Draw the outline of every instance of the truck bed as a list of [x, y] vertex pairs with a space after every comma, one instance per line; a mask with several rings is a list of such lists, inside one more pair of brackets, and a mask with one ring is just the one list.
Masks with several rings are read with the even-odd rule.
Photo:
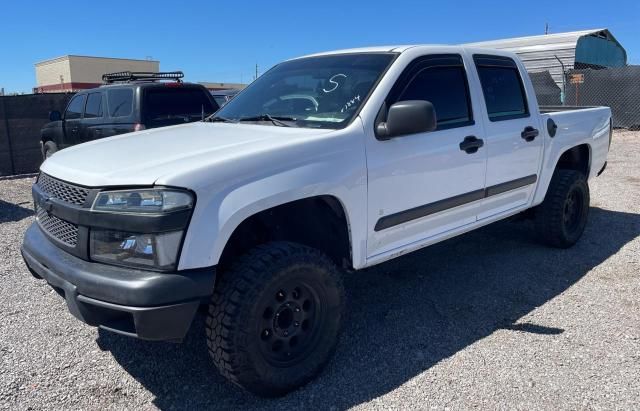
[[590, 109], [599, 107], [597, 106], [573, 106], [553, 105], [545, 105], [538, 107], [541, 114], [551, 113], [558, 112], [567, 111], [571, 111], [583, 109]]

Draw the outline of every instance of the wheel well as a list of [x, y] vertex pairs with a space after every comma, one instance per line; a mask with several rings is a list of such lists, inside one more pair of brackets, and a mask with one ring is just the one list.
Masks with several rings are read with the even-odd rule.
[[317, 249], [325, 253], [339, 266], [351, 268], [351, 251], [348, 224], [344, 210], [339, 200], [332, 196], [316, 196], [283, 204], [267, 210], [262, 211], [244, 220], [234, 231], [225, 246], [218, 265], [223, 269], [229, 267], [236, 258], [255, 246], [272, 241], [290, 241], [306, 245]]
[[558, 161], [556, 169], [566, 169], [580, 171], [587, 178], [589, 177], [590, 165], [590, 150], [588, 144], [581, 144], [583, 145], [576, 146], [564, 152]]

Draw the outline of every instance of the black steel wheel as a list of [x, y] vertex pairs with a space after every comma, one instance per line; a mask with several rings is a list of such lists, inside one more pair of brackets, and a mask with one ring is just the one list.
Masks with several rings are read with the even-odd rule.
[[276, 366], [289, 366], [297, 362], [302, 361], [312, 352], [319, 340], [318, 332], [322, 327], [323, 321], [327, 321], [326, 315], [327, 311], [322, 305], [326, 297], [319, 287], [305, 283], [298, 279], [288, 279], [271, 287], [271, 294], [267, 291], [259, 304], [263, 308], [262, 313], [262, 321], [258, 323], [257, 331], [261, 341], [260, 347], [265, 360]]
[[344, 291], [340, 275], [334, 264], [319, 251], [299, 244], [276, 242], [252, 249], [229, 271], [222, 274], [211, 301], [207, 322], [207, 339], [210, 353], [216, 366], [222, 375], [243, 388], [262, 396], [279, 396], [299, 387], [312, 379], [319, 373], [330, 358], [336, 346], [343, 317], [344, 301]]
[[567, 248], [575, 244], [583, 234], [588, 219], [590, 195], [586, 179], [579, 171], [559, 169], [555, 172], [549, 187], [544, 202], [535, 210], [536, 230], [540, 239], [551, 246], [562, 248]]

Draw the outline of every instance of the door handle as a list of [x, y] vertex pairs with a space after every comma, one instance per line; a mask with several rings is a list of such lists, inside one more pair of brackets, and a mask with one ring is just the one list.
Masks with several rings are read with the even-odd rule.
[[538, 130], [531, 126], [528, 126], [522, 131], [521, 136], [525, 141], [530, 142], [534, 140], [539, 134]]
[[459, 144], [460, 150], [464, 151], [468, 154], [472, 154], [477, 152], [479, 148], [483, 147], [484, 143], [483, 139], [479, 139], [474, 136], [468, 136]]
[[78, 132], [79, 128], [77, 127], [75, 127], [71, 129], [71, 132], [74, 133]]

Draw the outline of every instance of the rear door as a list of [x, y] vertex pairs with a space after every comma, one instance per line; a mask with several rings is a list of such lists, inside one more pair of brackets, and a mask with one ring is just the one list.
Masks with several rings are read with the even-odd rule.
[[527, 90], [520, 66], [512, 58], [495, 55], [474, 54], [473, 60], [481, 84], [484, 106], [480, 115], [484, 118], [487, 151], [486, 196], [477, 219], [481, 219], [527, 205], [535, 189], [539, 171], [543, 145], [543, 137], [539, 130], [536, 100], [532, 90]]
[[419, 243], [426, 239], [474, 222], [483, 196], [486, 162], [486, 148], [480, 147], [463, 149], [460, 144], [466, 141], [477, 141], [483, 139], [482, 123], [474, 119], [480, 91], [469, 88], [478, 86], [467, 79], [467, 68], [461, 55], [455, 54], [420, 56], [408, 65], [391, 90], [385, 102], [385, 108], [398, 101], [413, 100], [428, 100], [434, 105], [439, 127], [434, 131], [402, 136], [383, 141], [376, 139], [373, 130], [367, 130], [368, 204], [368, 258], [372, 259], [395, 250]]
[[102, 137], [106, 137], [130, 132], [134, 131], [137, 120], [135, 105], [135, 87], [105, 87], [107, 107], [105, 111], [106, 118], [100, 128]]
[[65, 147], [77, 144], [81, 142], [80, 135], [81, 137], [81, 127], [83, 112], [86, 100], [86, 94], [78, 94], [72, 98], [67, 107], [64, 114], [63, 123], [64, 136], [63, 139], [63, 147]]

